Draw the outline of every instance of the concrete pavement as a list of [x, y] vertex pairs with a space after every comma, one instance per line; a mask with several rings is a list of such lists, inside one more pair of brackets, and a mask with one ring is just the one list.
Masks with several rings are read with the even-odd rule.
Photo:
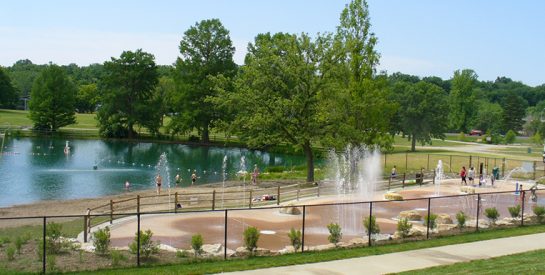
[[243, 275], [260, 274], [304, 275], [361, 274], [382, 274], [399, 272], [455, 263], [501, 256], [525, 252], [540, 249], [545, 249], [545, 233], [535, 234], [497, 239], [445, 246], [401, 252], [372, 256], [308, 264], [270, 268], [229, 273], [225, 274], [238, 274]]

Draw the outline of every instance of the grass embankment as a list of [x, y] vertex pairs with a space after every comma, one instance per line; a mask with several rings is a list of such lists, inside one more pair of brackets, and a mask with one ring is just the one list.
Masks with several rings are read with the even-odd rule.
[[449, 265], [404, 272], [398, 274], [410, 275], [425, 274], [492, 274], [545, 274], [545, 250], [538, 250], [528, 252], [498, 257], [487, 259], [477, 260]]

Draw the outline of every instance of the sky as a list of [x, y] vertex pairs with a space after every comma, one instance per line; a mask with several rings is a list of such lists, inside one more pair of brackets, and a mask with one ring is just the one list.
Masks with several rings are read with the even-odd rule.
[[[84, 65], [103, 62], [119, 55], [125, 50], [135, 50], [140, 48], [155, 55], [157, 64], [173, 64], [179, 55], [178, 46], [184, 32], [197, 22], [205, 19], [218, 18], [230, 32], [230, 36], [236, 49], [235, 62], [242, 65], [247, 45], [259, 33], [273, 32], [306, 33], [312, 34], [335, 31], [341, 12], [348, 0], [174, 0], [80, 0], [19, 0], [15, 1], [2, 1], [0, 8], [0, 66], [9, 66], [21, 59], [30, 59], [33, 63], [40, 64], [51, 62], [63, 65], [73, 63]], [[504, 0], [368, 0], [372, 29], [380, 41], [376, 47], [381, 56], [379, 70], [389, 73], [399, 72], [421, 76], [438, 76], [444, 79], [451, 78], [455, 70], [469, 68], [475, 70], [481, 80], [493, 80], [500, 76], [505, 76], [532, 86], [545, 84], [545, 21], [543, 17], [545, 1], [531, 0], [512, 1]]]

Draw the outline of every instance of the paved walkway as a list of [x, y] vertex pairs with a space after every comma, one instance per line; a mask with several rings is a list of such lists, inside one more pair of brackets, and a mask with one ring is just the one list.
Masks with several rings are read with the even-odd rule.
[[279, 274], [286, 275], [295, 274], [299, 275], [310, 274], [379, 274], [392, 273], [425, 268], [434, 266], [445, 265], [473, 260], [490, 258], [540, 249], [545, 249], [545, 233], [536, 234], [490, 240], [431, 248], [356, 258], [324, 262], [247, 271], [228, 273], [229, 274]]

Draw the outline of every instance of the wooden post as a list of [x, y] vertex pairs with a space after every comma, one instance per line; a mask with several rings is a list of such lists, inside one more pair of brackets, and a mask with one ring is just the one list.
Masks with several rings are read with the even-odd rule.
[[84, 217], [84, 241], [86, 244], [88, 237], [88, 228], [87, 230], [88, 217], [86, 214]]
[[215, 210], [215, 202], [216, 194], [216, 190], [214, 189], [212, 193], [212, 210]]
[[452, 173], [452, 155], [449, 155], [450, 159], [449, 164], [449, 172]]
[[113, 222], [113, 210], [114, 212], [113, 205], [113, 200], [110, 200], [110, 224], [114, 223]]
[[137, 195], [137, 213], [140, 213], [140, 195]]
[[404, 188], [406, 177], [406, 173], [404, 173], [403, 176], [402, 184], [402, 188]]
[[429, 170], [430, 155], [431, 154], [427, 154], [427, 169]]
[[524, 220], [525, 204], [525, 192], [526, 191], [522, 190], [522, 195], [521, 193], [522, 198], [521, 205], [522, 203], [521, 208], [522, 206], [521, 213], [521, 226], [525, 225], [524, 224]]
[[174, 202], [174, 212], [177, 213], [178, 205], [178, 192], [175, 192], [174, 197], [175, 195]]
[[502, 177], [504, 177], [505, 167], [505, 158], [503, 158], [502, 161], [502, 168], [501, 173], [502, 171]]
[[253, 191], [254, 190], [250, 189], [249, 194], [249, 208], [252, 208], [252, 197]]
[[277, 189], [277, 205], [281, 204], [280, 203], [280, 186], [278, 186]]

